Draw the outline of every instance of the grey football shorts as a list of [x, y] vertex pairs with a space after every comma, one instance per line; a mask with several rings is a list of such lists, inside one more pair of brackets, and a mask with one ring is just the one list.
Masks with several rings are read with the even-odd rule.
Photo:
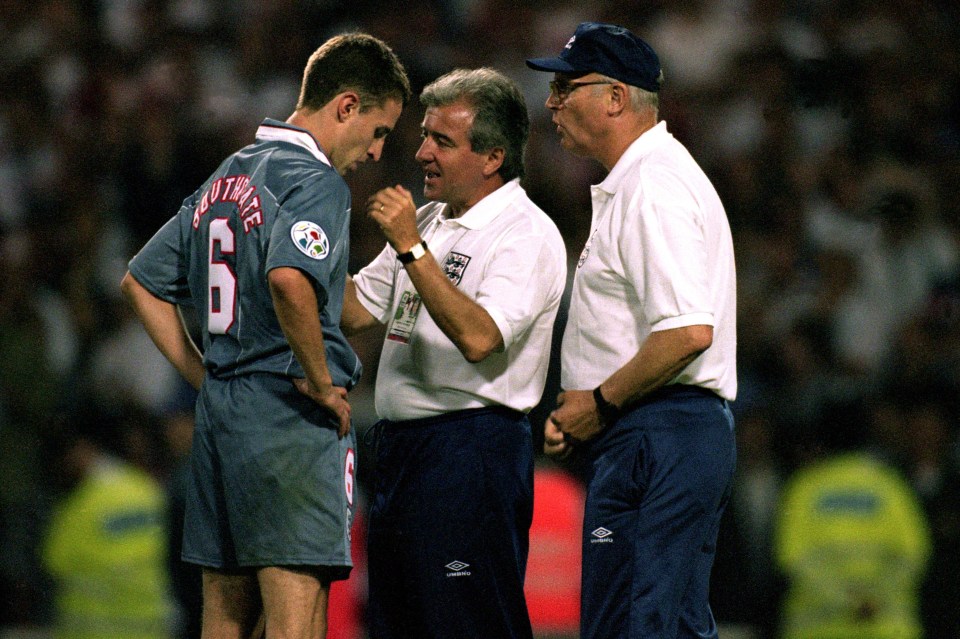
[[197, 404], [196, 424], [191, 455], [191, 479], [188, 483], [182, 558], [188, 562], [223, 570], [275, 566], [316, 568], [328, 580], [347, 579], [351, 568], [350, 531], [353, 514], [356, 439], [354, 432], [340, 440], [332, 417], [318, 405], [298, 392], [289, 377], [254, 373], [226, 379], [205, 378]]

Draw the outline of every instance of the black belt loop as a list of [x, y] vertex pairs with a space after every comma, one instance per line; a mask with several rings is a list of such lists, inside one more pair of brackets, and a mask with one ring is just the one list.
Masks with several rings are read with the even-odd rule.
[[363, 443], [369, 448], [376, 450], [382, 437], [384, 426], [384, 420], [379, 420], [364, 432], [362, 438]]

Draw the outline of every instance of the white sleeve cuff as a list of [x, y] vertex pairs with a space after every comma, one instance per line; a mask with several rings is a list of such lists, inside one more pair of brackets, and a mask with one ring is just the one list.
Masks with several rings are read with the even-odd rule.
[[672, 317], [666, 318], [656, 323], [651, 326], [651, 332], [655, 332], [688, 326], [699, 325], [705, 325], [714, 326], [714, 317], [712, 313], [702, 312], [698, 313], [693, 313]]
[[504, 351], [512, 344], [513, 338], [513, 332], [504, 314], [497, 307], [483, 307], [499, 329], [503, 343]]
[[357, 273], [353, 278], [358, 301], [366, 310], [382, 324], [386, 324], [389, 321], [392, 309], [389, 304], [381, 305], [369, 295], [365, 289], [366, 285], [362, 273]]

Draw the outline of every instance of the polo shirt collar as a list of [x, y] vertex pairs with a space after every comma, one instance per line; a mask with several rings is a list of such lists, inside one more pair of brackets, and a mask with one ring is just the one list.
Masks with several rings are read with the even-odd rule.
[[290, 143], [304, 148], [320, 161], [332, 167], [332, 164], [320, 148], [314, 137], [306, 130], [288, 123], [266, 118], [257, 129], [256, 139], [266, 141], [278, 141]]
[[639, 136], [626, 150], [603, 181], [598, 185], [593, 186], [592, 190], [612, 194], [617, 192], [623, 179], [630, 174], [635, 163], [671, 138], [672, 134], [668, 133], [665, 121], [661, 121]]
[[482, 228], [497, 218], [512, 200], [519, 195], [522, 190], [519, 183], [519, 178], [515, 178], [486, 196], [458, 218], [447, 218], [445, 214], [448, 207], [444, 207], [444, 219], [456, 223], [468, 229], [477, 230]]

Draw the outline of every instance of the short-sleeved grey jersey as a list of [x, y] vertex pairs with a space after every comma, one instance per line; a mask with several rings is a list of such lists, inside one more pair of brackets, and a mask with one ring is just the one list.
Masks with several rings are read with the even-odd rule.
[[361, 369], [359, 360], [339, 328], [349, 251], [350, 191], [341, 176], [334, 170], [308, 131], [269, 118], [258, 128], [256, 142], [229, 156], [199, 190], [185, 200], [179, 212], [159, 231], [130, 262], [130, 272], [148, 291], [169, 302], [195, 306], [202, 325], [204, 363], [210, 373], [220, 378], [251, 372], [270, 372], [293, 376], [305, 375], [284, 336], [274, 310], [266, 276], [275, 267], [295, 267], [311, 277], [317, 293], [328, 366], [335, 385], [350, 387], [358, 381]]

